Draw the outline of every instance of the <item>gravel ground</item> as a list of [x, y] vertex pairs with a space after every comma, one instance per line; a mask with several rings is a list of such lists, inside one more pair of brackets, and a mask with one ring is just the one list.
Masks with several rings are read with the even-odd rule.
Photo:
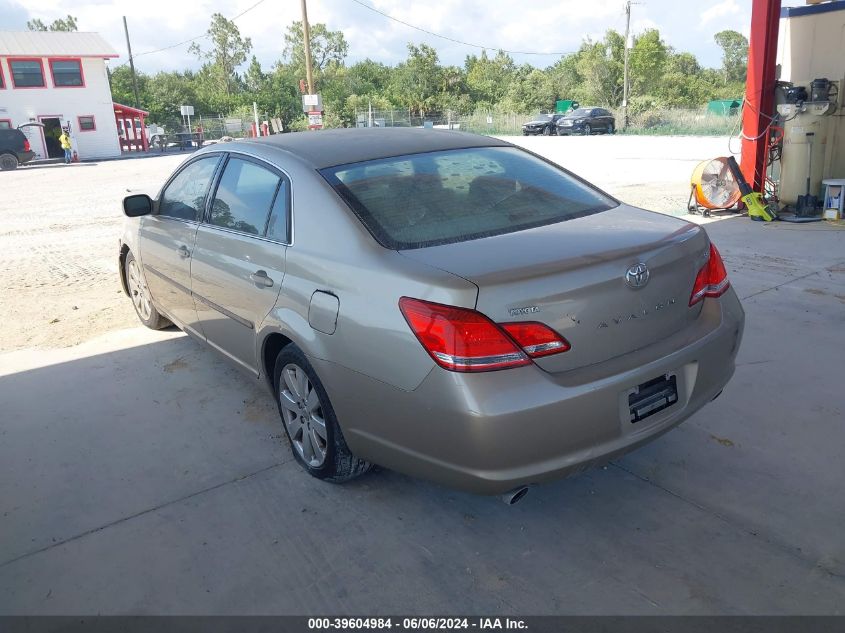
[[131, 304], [122, 295], [117, 275], [117, 243], [123, 219], [119, 203], [128, 188], [145, 190], [156, 189], [162, 181], [185, 157], [175, 155], [132, 160], [28, 167], [0, 174], [3, 192], [0, 213], [0, 320], [5, 325], [0, 331], [0, 351], [35, 347], [61, 347], [77, 344], [107, 331], [128, 327], [137, 323]]
[[[0, 174], [3, 192], [0, 204], [0, 281], [0, 350], [63, 347], [79, 343], [109, 331], [138, 324], [129, 301], [122, 296], [117, 275], [117, 243], [123, 220], [119, 205], [128, 188], [153, 193], [184, 158], [184, 154], [137, 159], [66, 165], [32, 166]], [[507, 139], [563, 165], [628, 203], [668, 213], [682, 214], [686, 204], [689, 176], [698, 161], [727, 152], [727, 139], [706, 137], [646, 137], [598, 136], [590, 137], [511, 137]]]

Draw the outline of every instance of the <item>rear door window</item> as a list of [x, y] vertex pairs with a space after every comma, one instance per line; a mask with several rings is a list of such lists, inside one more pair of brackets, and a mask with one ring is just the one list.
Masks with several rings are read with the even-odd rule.
[[425, 153], [327, 168], [321, 171], [381, 245], [394, 249], [410, 249], [481, 238], [564, 221], [602, 211], [617, 205], [616, 201], [559, 168], [517, 148], [503, 147], [485, 147]]
[[212, 203], [209, 219], [209, 224], [253, 235], [263, 236], [270, 211], [281, 181], [280, 177], [273, 172], [252, 162], [231, 156], [225, 167]]

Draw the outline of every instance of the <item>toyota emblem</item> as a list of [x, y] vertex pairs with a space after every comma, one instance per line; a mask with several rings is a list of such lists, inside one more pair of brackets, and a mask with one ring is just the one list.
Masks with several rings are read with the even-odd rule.
[[649, 270], [645, 263], [638, 263], [628, 269], [625, 275], [626, 283], [633, 288], [642, 288], [648, 283], [650, 276]]

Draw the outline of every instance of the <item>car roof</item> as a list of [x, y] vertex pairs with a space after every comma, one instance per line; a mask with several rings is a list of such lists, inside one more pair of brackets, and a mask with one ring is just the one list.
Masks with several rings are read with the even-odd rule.
[[322, 130], [318, 132], [301, 132], [281, 134], [238, 142], [250, 145], [260, 144], [267, 148], [277, 148], [293, 154], [317, 169], [352, 163], [417, 153], [476, 147], [511, 146], [508, 142], [490, 137], [455, 131], [418, 128], [356, 128]]

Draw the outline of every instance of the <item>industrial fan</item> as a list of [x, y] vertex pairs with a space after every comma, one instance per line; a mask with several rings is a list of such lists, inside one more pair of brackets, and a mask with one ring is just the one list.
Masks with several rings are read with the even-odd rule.
[[692, 213], [701, 212], [708, 217], [712, 210], [731, 208], [741, 199], [741, 192], [728, 163], [727, 158], [721, 157], [704, 161], [698, 164], [694, 170], [691, 179], [691, 191], [687, 209]]

